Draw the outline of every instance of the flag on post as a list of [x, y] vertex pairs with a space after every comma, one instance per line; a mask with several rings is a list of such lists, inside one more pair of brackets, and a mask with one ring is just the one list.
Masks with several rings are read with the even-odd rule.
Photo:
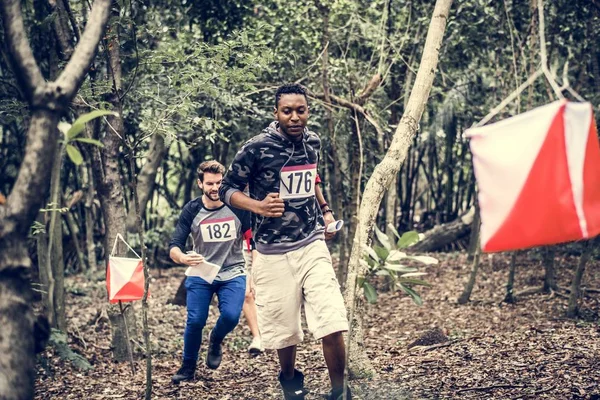
[[600, 233], [600, 148], [591, 103], [576, 103], [560, 100], [511, 118], [490, 125], [467, 130], [464, 136], [469, 137], [478, 189], [481, 221], [481, 247], [484, 252], [507, 251], [571, 241], [593, 237]]
[[114, 257], [109, 257], [106, 283], [109, 296], [109, 302], [113, 303], [139, 300], [143, 298], [144, 286], [143, 261], [139, 258]]

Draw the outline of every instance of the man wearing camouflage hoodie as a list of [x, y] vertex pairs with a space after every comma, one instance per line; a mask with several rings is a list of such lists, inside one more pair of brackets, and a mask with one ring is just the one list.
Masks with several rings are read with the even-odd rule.
[[[259, 326], [264, 348], [278, 350], [281, 371], [278, 377], [286, 399], [305, 399], [304, 375], [295, 369], [296, 347], [303, 339], [300, 316], [304, 305], [308, 327], [315, 337], [322, 340], [323, 350], [332, 386], [328, 399], [337, 400], [342, 398], [345, 360], [345, 348], [342, 332], [349, 330], [344, 302], [333, 268], [330, 254], [324, 241], [326, 224], [334, 222], [333, 213], [324, 200], [317, 183], [320, 140], [316, 134], [306, 129], [309, 111], [305, 89], [296, 83], [280, 86], [276, 93], [274, 114], [276, 120], [261, 133], [246, 142], [237, 154], [226, 175], [220, 190], [221, 199], [228, 205], [253, 212], [255, 216], [253, 235], [258, 254], [254, 261], [253, 273]], [[243, 194], [243, 190], [249, 184], [250, 197]], [[347, 399], [351, 398], [348, 390]]]

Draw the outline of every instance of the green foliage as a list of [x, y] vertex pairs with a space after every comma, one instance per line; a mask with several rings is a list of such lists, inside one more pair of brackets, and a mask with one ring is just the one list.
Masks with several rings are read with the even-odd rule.
[[421, 305], [422, 300], [418, 292], [414, 291], [414, 286], [431, 286], [429, 283], [419, 278], [427, 274], [423, 272], [419, 272], [417, 268], [404, 265], [402, 262], [409, 260], [417, 261], [427, 265], [433, 265], [439, 263], [435, 258], [426, 256], [412, 256], [400, 251], [419, 241], [419, 234], [413, 231], [405, 232], [401, 237], [393, 227], [390, 228], [394, 236], [390, 237], [375, 227], [375, 236], [380, 244], [364, 248], [365, 255], [361, 262], [367, 271], [365, 276], [358, 280], [357, 285], [363, 288], [364, 294], [368, 302], [373, 303], [377, 302], [377, 293], [375, 287], [369, 281], [370, 277], [387, 276], [395, 286], [411, 297], [416, 304]]
[[91, 144], [99, 147], [103, 147], [103, 144], [97, 140], [89, 138], [82, 138], [78, 137], [85, 127], [85, 124], [99, 117], [110, 115], [118, 115], [114, 112], [106, 110], [95, 110], [91, 112], [83, 114], [77, 118], [73, 124], [69, 124], [65, 122], [60, 122], [58, 125], [59, 130], [64, 134], [64, 145], [69, 159], [76, 165], [81, 165], [83, 162], [83, 157], [79, 149], [71, 143], [76, 142]]

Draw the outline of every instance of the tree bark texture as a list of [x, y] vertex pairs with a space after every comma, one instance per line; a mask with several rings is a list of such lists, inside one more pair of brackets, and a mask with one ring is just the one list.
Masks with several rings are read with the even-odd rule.
[[373, 369], [366, 355], [364, 346], [360, 343], [363, 335], [362, 324], [364, 310], [362, 298], [357, 304], [356, 297], [356, 285], [358, 277], [366, 275], [364, 268], [359, 262], [364, 254], [364, 247], [368, 245], [379, 207], [385, 191], [391, 183], [393, 176], [397, 174], [406, 156], [415, 134], [431, 89], [437, 67], [440, 49], [452, 0], [438, 0], [435, 5], [426, 40], [419, 70], [404, 114], [395, 132], [389, 149], [382, 161], [377, 165], [366, 186], [359, 211], [358, 224], [354, 238], [348, 271], [345, 294], [346, 303], [351, 319], [351, 330], [349, 337], [350, 368], [355, 376], [373, 375]]
[[410, 246], [410, 251], [422, 252], [429, 252], [438, 250], [467, 235], [471, 231], [471, 227], [473, 224], [475, 212], [472, 208], [469, 212], [453, 221], [439, 225], [424, 233], [425, 237], [411, 247]]
[[[94, 156], [94, 180], [97, 185], [106, 231], [104, 246], [107, 261], [118, 233], [126, 237], [126, 226], [127, 218], [124, 189], [121, 182], [121, 173], [119, 161], [121, 157], [121, 147], [125, 133], [122, 115], [122, 102], [120, 96], [122, 89], [120, 47], [117, 22], [106, 31], [109, 38], [107, 57], [109, 66], [108, 81], [112, 83], [113, 90], [108, 99], [117, 115], [107, 115], [106, 132], [102, 142], [104, 146], [100, 157]], [[115, 304], [107, 306], [107, 311], [111, 326], [112, 340], [111, 344], [114, 359], [118, 361], [125, 361], [129, 359], [126, 330], [119, 308]], [[126, 307], [125, 316], [131, 339], [137, 337], [135, 314], [132, 307]], [[127, 250], [123, 243], [117, 241], [115, 256], [126, 256]], [[113, 7], [113, 12], [118, 15], [118, 11]], [[102, 165], [97, 164], [99, 158]]]
[[[154, 190], [157, 172], [164, 158], [168, 152], [168, 146], [166, 146], [165, 139], [163, 134], [155, 133], [152, 138], [148, 152], [145, 158], [145, 162], [140, 171], [137, 178], [138, 184], [139, 201], [140, 205], [142, 218], [144, 219], [148, 202]], [[130, 207], [127, 219], [127, 228], [129, 232], [137, 232], [136, 221], [136, 215], [133, 207]]]
[[475, 284], [480, 262], [480, 247], [478, 246], [476, 250], [472, 264], [472, 267], [469, 279], [466, 284], [462, 293], [457, 300], [458, 304], [465, 304], [469, 301]]
[[514, 294], [514, 281], [516, 269], [516, 252], [512, 252], [511, 257], [509, 272], [508, 279], [506, 287], [506, 293], [505, 297], [503, 301], [507, 303], [512, 304], [516, 302], [516, 298]]
[[69, 105], [80, 86], [91, 64], [108, 18], [110, 0], [96, 0], [85, 31], [70, 61], [55, 82], [45, 82], [28, 42], [21, 12], [21, 2], [17, 0], [2, 0], [0, 6], [7, 51], [17, 82], [32, 110], [24, 156], [15, 184], [4, 205], [0, 205], [0, 327], [0, 400], [17, 400], [32, 399], [34, 394], [36, 340], [34, 334], [36, 324], [30, 304], [32, 296], [29, 277], [31, 264], [25, 244], [30, 227], [37, 214], [48, 191], [52, 166], [59, 138], [57, 124], [61, 114]]
[[556, 291], [558, 288], [556, 281], [555, 270], [555, 246], [548, 246], [543, 249], [543, 262], [545, 273], [544, 277], [543, 292], [548, 293], [552, 291]]
[[587, 263], [591, 257], [596, 244], [598, 243], [598, 238], [593, 240], [588, 240], [584, 251], [581, 256], [572, 281], [566, 316], [570, 318], [575, 318], [579, 313], [579, 307], [578, 303], [581, 292], [581, 284]]

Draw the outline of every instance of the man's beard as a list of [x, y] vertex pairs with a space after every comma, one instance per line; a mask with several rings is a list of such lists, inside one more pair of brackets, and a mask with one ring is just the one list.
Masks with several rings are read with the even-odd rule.
[[214, 201], [218, 201], [219, 199], [218, 191], [213, 193], [209, 192], [208, 194], [207, 192], [207, 196], [210, 200]]

